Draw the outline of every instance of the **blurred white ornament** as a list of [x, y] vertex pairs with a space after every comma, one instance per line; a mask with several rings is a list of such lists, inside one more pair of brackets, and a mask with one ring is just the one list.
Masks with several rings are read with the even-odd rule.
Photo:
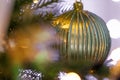
[[120, 30], [119, 32], [120, 28], [120, 21], [116, 19], [111, 19], [111, 20], [107, 22], [108, 30], [109, 28], [111, 38], [116, 38], [114, 39], [120, 38]]
[[114, 2], [119, 2], [120, 0], [111, 0]]

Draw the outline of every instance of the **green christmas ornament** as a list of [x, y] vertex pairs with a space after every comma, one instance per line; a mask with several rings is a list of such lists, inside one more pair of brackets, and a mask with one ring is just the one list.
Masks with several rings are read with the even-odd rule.
[[110, 49], [111, 41], [110, 37], [109, 32], [105, 23], [100, 17], [95, 14], [88, 11], [83, 10], [83, 6], [81, 2], [77, 2], [75, 3], [74, 4], [74, 9], [63, 14], [55, 18], [54, 18], [53, 22], [53, 26], [54, 26], [59, 36], [58, 39], [60, 42], [60, 46], [58, 48], [60, 52], [60, 59], [65, 62], [69, 64], [77, 63], [77, 65], [86, 64], [90, 65], [88, 66], [93, 66], [101, 64], [103, 64], [103, 63], [108, 55]]

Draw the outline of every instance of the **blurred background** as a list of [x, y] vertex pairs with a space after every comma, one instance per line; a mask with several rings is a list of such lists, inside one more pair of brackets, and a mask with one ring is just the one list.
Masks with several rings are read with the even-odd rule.
[[[75, 75], [71, 77], [77, 76], [79, 78], [77, 79], [72, 79], [75, 80], [80, 80], [80, 76], [75, 73], [70, 73], [69, 71], [65, 72], [61, 72], [61, 70], [57, 70], [59, 73], [55, 70], [51, 70], [52, 73], [48, 74], [47, 75], [46, 70], [49, 70], [48, 65], [52, 67], [59, 64], [53, 64], [55, 65], [51, 64], [59, 60], [59, 53], [57, 49], [55, 49], [54, 44], [58, 44], [59, 45], [58, 41], [56, 40], [57, 36], [55, 31], [50, 24], [51, 19], [54, 17], [73, 9], [73, 4], [76, 0], [1, 0], [0, 5], [0, 80], [17, 80], [18, 77], [20, 77], [20, 80], [43, 80], [42, 79], [43, 76], [48, 75], [49, 77], [44, 79], [47, 80], [52, 77], [55, 76], [54, 80], [69, 80], [65, 77], [67, 77], [72, 74], [73, 75]], [[106, 59], [105, 64], [109, 70], [110, 72], [108, 76], [103, 78], [99, 79], [99, 76], [95, 76], [90, 74], [86, 75], [86, 80], [119, 80], [120, 78], [118, 77], [120, 73], [120, 21], [120, 9], [119, 11], [120, 5], [120, 0], [82, 0], [84, 6], [84, 10], [87, 10], [94, 13], [99, 16], [105, 21], [108, 28], [109, 29], [112, 43], [111, 42], [111, 47], [108, 58]], [[35, 77], [31, 79], [29, 75], [31, 75]], [[58, 74], [54, 75], [53, 73], [54, 73], [55, 72]], [[60, 69], [59, 66], [58, 69]], [[105, 74], [104, 71], [103, 74]], [[30, 74], [26, 75], [24, 74]]]

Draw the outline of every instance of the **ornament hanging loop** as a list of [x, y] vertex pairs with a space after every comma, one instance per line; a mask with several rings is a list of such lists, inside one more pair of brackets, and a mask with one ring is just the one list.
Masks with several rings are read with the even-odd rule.
[[76, 2], [82, 2], [82, 0], [76, 0]]
[[[82, 11], [83, 10], [83, 6], [82, 2], [78, 2], [77, 0], [76, 1], [74, 4], [74, 9], [78, 11]], [[82, 0], [80, 0], [80, 1], [81, 1]]]

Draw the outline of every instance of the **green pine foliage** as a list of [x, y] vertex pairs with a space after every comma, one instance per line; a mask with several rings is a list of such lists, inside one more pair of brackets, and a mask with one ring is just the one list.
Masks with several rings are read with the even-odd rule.
[[58, 1], [59, 0], [53, 0], [49, 1], [49, 0], [48, 1], [40, 0], [37, 5], [33, 3], [33, 0], [16, 0], [14, 6], [13, 12], [12, 12], [10, 24], [8, 30], [8, 34], [9, 36], [9, 32], [15, 31], [13, 30], [17, 28], [21, 25], [23, 25], [29, 23], [33, 23], [37, 21], [37, 23], [40, 19], [44, 20], [49, 21], [55, 16], [51, 13], [46, 12], [46, 15], [42, 16], [44, 15], [42, 14], [35, 15], [34, 12], [36, 9], [41, 8], [43, 7], [51, 4]]

